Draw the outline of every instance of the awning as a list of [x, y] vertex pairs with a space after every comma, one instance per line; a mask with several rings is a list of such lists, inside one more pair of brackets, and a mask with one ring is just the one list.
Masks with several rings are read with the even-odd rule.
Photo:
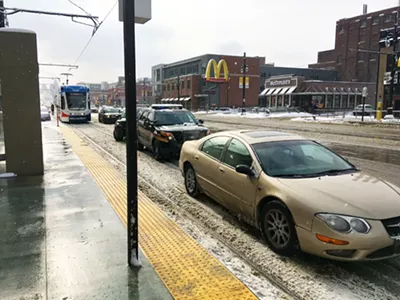
[[270, 89], [271, 88], [267, 88], [263, 90], [259, 95], [259, 96], [263, 96], [267, 94], [267, 93]]
[[276, 89], [273, 93], [273, 95], [277, 95], [281, 90], [281, 88]]
[[275, 90], [276, 89], [270, 89], [267, 93], [267, 95], [271, 95]]
[[164, 98], [160, 100], [162, 101], [160, 102], [165, 102], [169, 99], [166, 98]]
[[282, 95], [286, 93], [290, 88], [289, 87], [287, 88], [283, 88], [279, 93], [279, 95]]
[[297, 87], [290, 87], [288, 91], [285, 93], [288, 95], [292, 94], [293, 92], [296, 88]]
[[188, 97], [184, 99], [184, 101], [188, 101], [192, 98], [190, 97]]

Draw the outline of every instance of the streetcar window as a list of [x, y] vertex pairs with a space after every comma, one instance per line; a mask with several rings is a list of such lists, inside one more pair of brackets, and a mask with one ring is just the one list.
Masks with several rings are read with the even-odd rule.
[[64, 96], [61, 96], [61, 109], [65, 109], [65, 100]]

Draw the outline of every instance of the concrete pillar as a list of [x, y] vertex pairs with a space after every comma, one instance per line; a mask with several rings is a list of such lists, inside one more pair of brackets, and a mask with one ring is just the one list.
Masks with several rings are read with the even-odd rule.
[[43, 161], [42, 136], [40, 114], [40, 98], [39, 89], [37, 47], [36, 34], [32, 31], [7, 28], [5, 29], [0, 29], [0, 73], [1, 87], [3, 99], [3, 122], [7, 172], [13, 172], [20, 176], [29, 175], [43, 175]]

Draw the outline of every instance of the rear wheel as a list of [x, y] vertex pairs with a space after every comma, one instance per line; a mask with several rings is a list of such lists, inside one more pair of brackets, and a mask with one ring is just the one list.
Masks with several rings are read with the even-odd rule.
[[102, 123], [102, 120], [99, 114], [98, 118], [98, 122], [101, 123]]
[[291, 256], [295, 254], [298, 248], [298, 240], [294, 222], [291, 214], [287, 207], [281, 201], [271, 201], [265, 205], [261, 215], [261, 229], [264, 237], [269, 247], [275, 252], [281, 255], [287, 256]]
[[193, 197], [197, 197], [200, 193], [199, 185], [198, 184], [195, 171], [191, 165], [189, 164], [184, 170], [185, 186], [186, 190], [189, 195]]

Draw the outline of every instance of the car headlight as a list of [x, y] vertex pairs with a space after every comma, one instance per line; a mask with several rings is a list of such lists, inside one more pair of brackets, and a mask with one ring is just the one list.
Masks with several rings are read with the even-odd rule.
[[320, 214], [315, 215], [333, 229], [342, 233], [349, 233], [354, 230], [359, 233], [367, 234], [370, 231], [371, 227], [367, 221], [361, 218], [334, 214], [320, 213]]

